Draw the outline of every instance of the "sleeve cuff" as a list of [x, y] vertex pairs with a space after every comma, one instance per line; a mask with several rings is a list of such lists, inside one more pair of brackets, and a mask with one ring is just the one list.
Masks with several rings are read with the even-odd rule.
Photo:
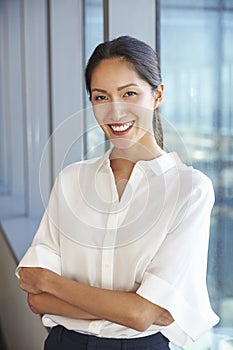
[[35, 245], [37, 246], [31, 246], [26, 253], [23, 258], [20, 262], [16, 269], [15, 273], [18, 278], [19, 278], [19, 272], [20, 268], [25, 267], [38, 267], [48, 269], [60, 275], [61, 275], [61, 262], [60, 257], [56, 252], [52, 251], [45, 246], [39, 245]]
[[175, 323], [165, 328], [163, 334], [169, 338], [169, 327], [173, 330], [174, 325], [179, 326], [181, 330], [182, 330], [195, 341], [204, 333], [218, 323], [219, 319], [217, 315], [212, 310], [210, 307], [208, 313], [206, 313], [207, 306], [203, 307], [205, 311], [205, 316], [199, 311], [195, 305], [191, 306], [179, 290], [164, 280], [146, 271], [142, 284], [137, 291], [137, 294], [153, 303], [158, 305], [168, 310], [172, 315], [175, 321]]

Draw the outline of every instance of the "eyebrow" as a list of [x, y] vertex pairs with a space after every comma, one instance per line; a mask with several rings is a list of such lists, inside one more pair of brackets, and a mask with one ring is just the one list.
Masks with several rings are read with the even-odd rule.
[[[138, 87], [138, 85], [134, 83], [131, 83], [127, 84], [117, 88], [118, 91], [124, 90], [123, 89], [131, 86], [135, 86]], [[90, 91], [92, 92], [96, 91], [98, 92], [107, 93], [107, 90], [102, 89], [98, 88], [94, 88]]]

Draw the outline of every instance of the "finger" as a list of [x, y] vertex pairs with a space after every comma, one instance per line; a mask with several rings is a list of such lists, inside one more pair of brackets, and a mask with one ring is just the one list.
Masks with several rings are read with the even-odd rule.
[[25, 268], [21, 267], [19, 271], [19, 275], [21, 279], [25, 273]]

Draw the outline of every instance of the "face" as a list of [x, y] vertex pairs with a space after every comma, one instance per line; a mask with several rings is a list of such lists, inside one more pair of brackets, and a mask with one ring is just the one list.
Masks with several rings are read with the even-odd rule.
[[91, 84], [91, 99], [95, 116], [106, 135], [116, 147], [122, 148], [129, 147], [149, 135], [153, 135], [152, 118], [153, 120], [153, 111], [157, 106], [162, 97], [161, 93], [152, 91], [152, 87], [145, 80], [141, 79], [130, 64], [123, 59], [119, 58], [102, 60], [92, 73]]

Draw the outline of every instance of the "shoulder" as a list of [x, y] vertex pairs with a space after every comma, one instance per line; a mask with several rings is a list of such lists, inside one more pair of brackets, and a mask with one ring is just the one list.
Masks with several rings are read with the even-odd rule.
[[174, 185], [179, 187], [198, 188], [212, 188], [212, 182], [208, 176], [201, 171], [197, 169], [191, 165], [187, 165], [179, 156], [176, 152], [170, 152], [160, 159], [164, 162], [160, 164], [161, 170], [162, 168], [161, 174], [166, 178], [167, 176], [167, 181], [172, 181]]
[[188, 176], [191, 180], [193, 189], [199, 188], [204, 190], [204, 189], [208, 190], [213, 189], [213, 187], [212, 180], [203, 172], [197, 169], [192, 166], [186, 166], [186, 169], [182, 170], [181, 172], [183, 179], [186, 179]]
[[97, 157], [99, 158], [95, 158], [87, 160], [83, 160], [76, 162], [70, 164], [60, 171], [55, 180], [55, 186], [62, 187], [63, 189], [66, 188], [73, 188], [73, 186], [77, 186], [80, 182], [81, 180], [89, 178], [94, 173], [98, 167], [101, 160], [101, 157]]
[[192, 183], [192, 187], [195, 188], [209, 188], [213, 187], [213, 185], [211, 179], [203, 172], [197, 169], [192, 166], [188, 166], [183, 163], [181, 167], [179, 167], [179, 175], [184, 182], [184, 183], [188, 181]]
[[87, 169], [90, 170], [97, 167], [99, 162], [101, 158], [99, 156], [98, 158], [94, 158], [86, 160], [83, 160], [76, 162], [70, 164], [60, 171], [59, 175], [58, 175], [59, 177], [63, 177], [75, 175], [77, 174], [77, 172], [83, 171]]
[[214, 191], [212, 182], [210, 178], [203, 172], [197, 169], [193, 165], [188, 165], [181, 160], [177, 153], [172, 154], [173, 163], [173, 167], [171, 170], [169, 177], [169, 181], [172, 181], [174, 193], [178, 193], [178, 196], [181, 200], [181, 202], [188, 201], [192, 198], [196, 200], [200, 198], [209, 198], [210, 202], [213, 202], [214, 198]]
[[214, 194], [213, 185], [211, 179], [205, 174], [201, 170], [196, 169], [192, 166], [188, 166], [183, 163], [178, 168], [178, 179], [173, 187], [173, 194], [176, 199], [174, 214], [173, 218], [171, 221], [170, 231], [174, 230], [185, 218], [193, 219], [193, 225], [199, 218], [202, 220], [208, 219], [214, 203], [215, 198]]
[[187, 165], [179, 156], [175, 151], [170, 154], [170, 158], [172, 159], [173, 165], [173, 169], [172, 176], [173, 176], [178, 179], [183, 185], [188, 185], [193, 187], [191, 188], [212, 188], [212, 182], [210, 178], [203, 172], [197, 169], [192, 165]]
[[189, 199], [189, 201], [203, 201], [207, 203], [212, 203], [213, 205], [215, 194], [214, 196], [214, 191], [213, 184], [210, 178], [206, 174], [192, 166], [188, 166], [183, 163], [179, 170], [180, 182], [180, 186], [184, 195], [184, 198]]

